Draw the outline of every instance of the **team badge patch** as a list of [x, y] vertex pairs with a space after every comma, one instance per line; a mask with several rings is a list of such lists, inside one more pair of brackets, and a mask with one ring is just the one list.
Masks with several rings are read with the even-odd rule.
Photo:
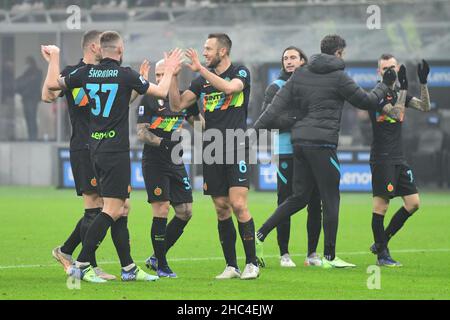
[[239, 72], [239, 76], [243, 77], [244, 78], [248, 77], [247, 76], [247, 72], [244, 70], [240, 70]]
[[288, 163], [286, 162], [282, 162], [281, 165], [282, 170], [283, 169], [287, 169], [288, 167]]
[[387, 191], [389, 192], [393, 192], [394, 190], [394, 185], [393, 187], [392, 183], [389, 183], [387, 186]]
[[91, 186], [96, 187], [97, 186], [97, 182], [96, 178], [92, 178], [90, 182]]
[[154, 190], [154, 195], [156, 196], [160, 196], [162, 193], [162, 189], [158, 187], [157, 186]]
[[158, 104], [162, 107], [164, 104], [164, 100], [162, 99], [158, 99]]
[[140, 104], [138, 112], [139, 116], [143, 116], [144, 114], [144, 107], [145, 106], [141, 105]]

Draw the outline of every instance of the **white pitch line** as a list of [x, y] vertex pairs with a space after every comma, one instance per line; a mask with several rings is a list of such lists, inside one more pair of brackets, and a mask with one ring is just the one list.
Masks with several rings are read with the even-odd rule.
[[[395, 253], [418, 253], [441, 252], [450, 252], [450, 248], [438, 248], [436, 249], [410, 249], [390, 250], [390, 252]], [[177, 258], [169, 259], [169, 261], [174, 262], [191, 262], [208, 261], [223, 260], [224, 257], [195, 257], [193, 258]], [[60, 265], [56, 262], [52, 264], [42, 264], [24, 265], [20, 265], [0, 266], [0, 270], [7, 269], [35, 268], [42, 267], [60, 267]], [[370, 255], [371, 253], [367, 251], [362, 251], [358, 252], [338, 252], [339, 255]], [[114, 261], [103, 261], [97, 263], [100, 265], [116, 264], [120, 261], [116, 260]], [[268, 259], [279, 258], [279, 255], [267, 255], [263, 258]], [[302, 253], [298, 254], [290, 254], [290, 256], [297, 257], [304, 257], [307, 253]], [[238, 257], [238, 259], [243, 259], [243, 257]]]

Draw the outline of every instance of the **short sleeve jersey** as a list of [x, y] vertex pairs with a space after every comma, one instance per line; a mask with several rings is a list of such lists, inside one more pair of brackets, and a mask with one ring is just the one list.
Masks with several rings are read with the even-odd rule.
[[[244, 66], [234, 66], [232, 63], [228, 69], [218, 76], [228, 81], [237, 78], [243, 82], [244, 86], [243, 91], [227, 95], [213, 87], [207, 80], [200, 76], [193, 80], [190, 86], [189, 90], [193, 92], [199, 99], [204, 111], [206, 129], [216, 128], [220, 130], [224, 135], [227, 129], [241, 129], [246, 130], [247, 126], [247, 120], [248, 106], [250, 94], [250, 71]], [[214, 70], [209, 71], [214, 72]]]
[[132, 91], [134, 90], [142, 95], [149, 89], [149, 82], [143, 78], [140, 74], [128, 67], [121, 67], [119, 61], [107, 58], [100, 61], [99, 65], [88, 65], [74, 71], [65, 78], [66, 86], [70, 90], [81, 86], [88, 95], [91, 110], [90, 119], [90, 147], [93, 152], [120, 152], [129, 150], [129, 105]]
[[[83, 88], [81, 86], [76, 88], [63, 90], [59, 96], [66, 96], [67, 105], [72, 131], [70, 142], [70, 151], [77, 151], [87, 149], [89, 145], [89, 125], [90, 111], [88, 98]], [[66, 77], [71, 73], [80, 68], [86, 65], [81, 59], [77, 65], [67, 66], [61, 73], [61, 77]]]
[[[370, 161], [373, 163], [401, 164], [405, 162], [403, 151], [402, 138], [401, 132], [403, 119], [399, 121], [391, 118], [387, 115], [377, 111], [369, 111], [369, 115], [372, 123], [373, 139], [371, 147], [371, 152]], [[393, 106], [397, 102], [398, 90], [396, 90], [394, 96], [388, 95], [382, 103], [390, 102]], [[412, 97], [407, 95], [405, 102], [405, 106], [407, 106]]]
[[[159, 99], [153, 96], [145, 95], [142, 99], [137, 110], [137, 123], [150, 123], [150, 132], [159, 137], [170, 140], [173, 132], [181, 129], [187, 113], [183, 110], [182, 112], [175, 112], [171, 111], [168, 99]], [[156, 164], [167, 165], [173, 164], [170, 158], [166, 152], [163, 152], [157, 147], [146, 144], [145, 143], [143, 153], [143, 159], [148, 160]]]

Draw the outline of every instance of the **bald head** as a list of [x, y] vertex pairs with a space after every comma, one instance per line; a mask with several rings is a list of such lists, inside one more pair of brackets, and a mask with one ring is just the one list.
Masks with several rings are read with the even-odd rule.
[[165, 67], [164, 60], [162, 59], [157, 62], [156, 61], [155, 68], [155, 80], [157, 84], [159, 84], [164, 75]]

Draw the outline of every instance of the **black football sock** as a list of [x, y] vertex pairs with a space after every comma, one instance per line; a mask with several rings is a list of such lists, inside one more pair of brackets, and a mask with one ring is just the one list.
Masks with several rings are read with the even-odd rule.
[[[81, 226], [80, 231], [80, 235], [82, 240], [82, 242], [85, 237], [87, 231], [92, 224], [93, 220], [94, 221], [98, 214], [100, 214], [102, 210], [102, 208], [93, 208], [91, 209], [85, 209], [84, 217]], [[93, 267], [97, 267], [97, 263], [95, 255], [94, 254], [93, 260], [90, 262]]]
[[289, 253], [288, 248], [289, 241], [290, 237], [290, 225], [291, 225], [290, 221], [290, 217], [288, 217], [288, 218], [281, 222], [277, 227], [277, 240], [280, 252], [280, 256], [282, 256]]
[[395, 213], [385, 231], [386, 237], [386, 241], [389, 242], [389, 241], [403, 226], [406, 221], [411, 215], [403, 206]]
[[227, 266], [231, 266], [238, 269], [237, 263], [236, 250], [235, 245], [236, 247], [236, 240], [237, 236], [233, 221], [231, 216], [230, 218], [222, 221], [218, 219], [218, 227], [219, 237], [221, 244], [223, 252], [227, 265]]
[[127, 225], [128, 217], [121, 217], [111, 225], [111, 236], [119, 258], [122, 268], [133, 264], [133, 260], [131, 256], [130, 241], [129, 231]]
[[238, 227], [239, 231], [243, 244], [246, 257], [246, 264], [251, 263], [258, 267], [256, 256], [255, 237], [255, 229], [254, 220], [251, 218], [250, 220], [244, 223], [238, 222]]
[[107, 214], [102, 211], [95, 219], [86, 234], [83, 242], [83, 246], [81, 251], [78, 257], [77, 261], [83, 263], [90, 263], [95, 256], [95, 252], [98, 247], [101, 243], [105, 237], [107, 232], [110, 227], [114, 222], [113, 218]]
[[184, 230], [184, 229], [188, 222], [188, 220], [186, 221], [181, 219], [176, 216], [174, 216], [167, 226], [166, 231], [166, 254], [169, 250], [181, 236]]
[[154, 217], [153, 220], [151, 230], [151, 238], [155, 256], [158, 260], [158, 268], [164, 267], [168, 265], [166, 258], [166, 232], [167, 218]]
[[379, 254], [387, 248], [387, 240], [385, 235], [384, 224], [384, 216], [376, 213], [373, 213], [372, 220], [372, 229], [377, 250], [378, 254]]
[[70, 235], [61, 248], [61, 252], [65, 254], [72, 255], [77, 246], [81, 243], [80, 229], [83, 222], [84, 217], [82, 217], [78, 222], [75, 228]]

